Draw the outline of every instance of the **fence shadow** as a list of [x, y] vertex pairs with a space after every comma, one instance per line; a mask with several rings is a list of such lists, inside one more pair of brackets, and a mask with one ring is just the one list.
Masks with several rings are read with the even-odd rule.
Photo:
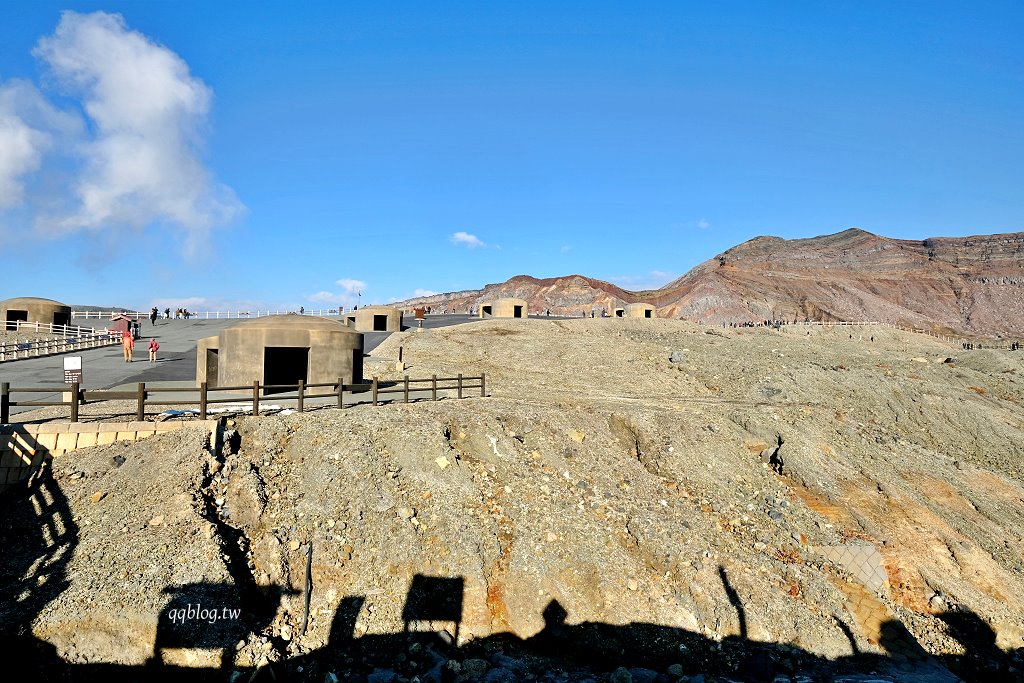
[[[635, 677], [659, 683], [676, 680], [680, 675], [709, 674], [736, 681], [768, 682], [783, 674], [830, 680], [840, 675], [874, 673], [896, 677], [930, 675], [934, 681], [956, 680], [951, 672], [970, 682], [1019, 680], [1022, 650], [1000, 651], [992, 627], [968, 610], [940, 615], [950, 635], [962, 644], [966, 654], [937, 658], [929, 656], [899, 621], [883, 624], [882, 655], [860, 651], [853, 632], [843, 629], [851, 643], [851, 654], [833, 661], [785, 644], [751, 641], [746, 634], [747, 612], [724, 567], [718, 567], [723, 591], [735, 614], [740, 633], [722, 638], [654, 623], [572, 622], [570, 613], [556, 600], [550, 600], [542, 612], [544, 628], [526, 639], [508, 632], [475, 639], [459, 638], [464, 603], [465, 577], [414, 575], [402, 608], [403, 630], [390, 633], [365, 634], [357, 625], [367, 597], [354, 594], [341, 599], [334, 613], [326, 645], [256, 670], [235, 666], [235, 643], [267, 629], [276, 614], [284, 588], [273, 587], [254, 596], [249, 585], [200, 583], [166, 589], [167, 602], [160, 612], [153, 657], [146, 665], [85, 664], [64, 662], [51, 645], [32, 636], [33, 620], [69, 587], [68, 563], [80, 536], [67, 500], [45, 466], [29, 483], [0, 495], [0, 542], [5, 550], [0, 568], [0, 653], [32, 670], [40, 680], [93, 681], [189, 680], [194, 681], [349, 681], [388, 680], [391, 675], [428, 682], [521, 680], [537, 672], [562, 671], [566, 680], [607, 677], [619, 667], [635, 670]], [[223, 653], [218, 666], [187, 668], [166, 662], [165, 654], [176, 648], [213, 648]], [[203, 609], [217, 610], [217, 619], [203, 618]], [[271, 641], [282, 650], [288, 644], [279, 638]], [[905, 656], [909, 644], [919, 656]], [[236, 606], [233, 616], [222, 610]]]
[[[79, 539], [79, 528], [72, 515], [65, 495], [49, 474], [49, 456], [40, 470], [0, 493], [0, 569], [0, 656], [9, 663], [29, 661], [39, 665], [38, 673], [61, 672], [67, 667], [57, 656], [54, 646], [33, 637], [32, 624], [35, 618], [71, 584], [66, 570]], [[27, 443], [33, 451], [35, 444]]]

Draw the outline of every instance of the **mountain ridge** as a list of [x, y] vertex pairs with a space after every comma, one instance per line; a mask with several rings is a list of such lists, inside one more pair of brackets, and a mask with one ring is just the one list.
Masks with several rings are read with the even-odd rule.
[[660, 317], [687, 319], [715, 325], [764, 320], [878, 321], [921, 326], [947, 332], [994, 335], [1024, 333], [1024, 232], [908, 240], [885, 237], [855, 227], [837, 233], [807, 238], [789, 239], [765, 235], [742, 242], [692, 268], [684, 275], [656, 290], [631, 291], [605, 281], [580, 274], [543, 278], [523, 274], [476, 289], [417, 298], [396, 303], [400, 307], [430, 306], [434, 309], [466, 311], [494, 298], [511, 297], [526, 299], [532, 312], [582, 316], [640, 301], [654, 304]]

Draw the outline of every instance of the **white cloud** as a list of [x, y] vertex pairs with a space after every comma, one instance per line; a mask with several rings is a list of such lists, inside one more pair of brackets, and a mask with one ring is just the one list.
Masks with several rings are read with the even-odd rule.
[[670, 227], [674, 230], [684, 230], [688, 231], [695, 230], [706, 230], [712, 228], [712, 223], [704, 218], [699, 218], [701, 219], [673, 223]]
[[56, 143], [80, 130], [81, 126], [78, 118], [58, 111], [48, 103], [36, 87], [27, 81], [13, 80], [5, 84], [0, 84], [0, 186], [0, 209], [16, 206], [24, 200], [27, 179], [41, 167], [44, 156]]
[[369, 287], [367, 283], [356, 279], [348, 278], [341, 278], [334, 283], [342, 291], [338, 292], [323, 290], [307, 296], [306, 301], [317, 303], [328, 304], [334, 307], [342, 306], [349, 308], [360, 303], [360, 294]]
[[362, 281], [354, 279], [343, 278], [336, 281], [336, 285], [349, 294], [357, 293], [367, 288], [367, 284]]
[[[36, 110], [49, 126], [26, 132], [26, 118], [10, 116], [10, 104], [0, 103], [0, 147], [6, 151], [0, 173], [0, 197], [9, 199], [8, 208], [25, 199], [38, 233], [55, 238], [79, 231], [138, 229], [155, 223], [173, 226], [181, 230], [183, 253], [195, 256], [207, 242], [211, 230], [239, 216], [245, 210], [231, 189], [216, 181], [200, 159], [204, 131], [212, 97], [211, 89], [190, 73], [188, 66], [177, 54], [127, 27], [122, 16], [100, 12], [82, 14], [66, 11], [52, 36], [41, 38], [33, 54], [47, 66], [64, 95], [78, 101], [89, 125], [69, 126], [67, 113], [60, 114], [39, 95]], [[47, 196], [25, 197], [25, 177], [32, 174], [47, 176]], [[3, 86], [3, 92], [20, 91], [22, 101], [31, 100], [24, 92], [35, 88], [15, 83]], [[53, 145], [50, 140], [76, 127], [75, 138], [67, 144]], [[42, 158], [50, 148], [55, 153]]]
[[451, 242], [459, 246], [464, 246], [471, 249], [485, 246], [484, 242], [474, 235], [463, 231], [460, 231], [453, 234], [450, 239]]
[[570, 251], [571, 251], [571, 246], [567, 245], [563, 245], [559, 248], [562, 253], [566, 253]]
[[20, 203], [24, 192], [23, 176], [35, 170], [40, 166], [43, 152], [50, 142], [49, 135], [31, 127], [17, 115], [12, 102], [16, 86], [0, 87], [0, 150], [4, 150], [0, 157], [0, 208], [5, 208]]
[[640, 291], [658, 289], [677, 278], [678, 275], [664, 271], [657, 270], [653, 270], [645, 274], [639, 275], [623, 275], [609, 278], [609, 281], [625, 289], [633, 291]]
[[346, 301], [350, 296], [346, 294], [340, 294], [327, 291], [321, 291], [305, 297], [312, 302], [337, 304]]
[[416, 298], [432, 296], [435, 296], [441, 293], [432, 290], [417, 288], [414, 292], [414, 297]]

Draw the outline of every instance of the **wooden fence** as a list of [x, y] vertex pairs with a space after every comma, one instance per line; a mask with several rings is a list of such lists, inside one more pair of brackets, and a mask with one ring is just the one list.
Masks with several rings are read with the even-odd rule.
[[[136, 421], [143, 421], [150, 407], [188, 406], [197, 405], [200, 419], [206, 419], [209, 405], [251, 401], [253, 415], [258, 415], [261, 400], [297, 400], [297, 412], [304, 412], [306, 400], [327, 398], [336, 399], [337, 408], [345, 408], [344, 393], [370, 393], [370, 401], [374, 407], [383, 402], [382, 395], [401, 394], [402, 402], [409, 403], [411, 391], [431, 391], [430, 400], [438, 401], [438, 392], [455, 390], [459, 399], [465, 398], [467, 391], [478, 389], [481, 397], [486, 396], [485, 373], [477, 376], [436, 377], [414, 379], [406, 375], [402, 380], [382, 381], [375, 376], [370, 383], [345, 384], [341, 377], [336, 383], [319, 383], [307, 384], [301, 381], [293, 385], [265, 385], [255, 380], [251, 386], [221, 387], [210, 387], [205, 381], [195, 388], [147, 387], [145, 383], [138, 383], [135, 390], [107, 390], [84, 389], [77, 383], [55, 387], [11, 387], [9, 383], [0, 383], [0, 423], [10, 423], [10, 407], [28, 407], [69, 406], [71, 422], [78, 422], [80, 405], [109, 400], [133, 400], [136, 404]], [[11, 395], [18, 393], [52, 394], [62, 392], [62, 401], [12, 400]], [[196, 393], [195, 400], [176, 398], [172, 400], [158, 400], [159, 395], [170, 393]], [[218, 397], [219, 392], [243, 392], [247, 392], [247, 396]]]
[[0, 342], [0, 362], [24, 359], [64, 353], [77, 350], [101, 347], [120, 343], [120, 334], [101, 331], [95, 332], [90, 330], [85, 335], [19, 342]]

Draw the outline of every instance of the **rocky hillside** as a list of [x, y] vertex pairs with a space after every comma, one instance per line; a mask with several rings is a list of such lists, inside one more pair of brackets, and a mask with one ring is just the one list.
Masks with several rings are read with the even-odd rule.
[[525, 275], [517, 275], [502, 283], [488, 284], [483, 289], [441, 294], [399, 302], [395, 305], [406, 308], [429, 305], [436, 313], [445, 310], [463, 313], [472, 308], [477, 309], [483, 303], [506, 297], [526, 299], [531, 314], [548, 310], [554, 315], [581, 316], [584, 312], [589, 316], [592, 309], [609, 309], [627, 303], [644, 300], [644, 292], [631, 292], [604, 281], [579, 275], [540, 279]]
[[719, 322], [753, 319], [869, 320], [907, 324], [979, 334], [1021, 334], [1024, 330], [1024, 233], [958, 238], [941, 238], [918, 241], [888, 239], [855, 228], [834, 235], [800, 240], [760, 237], [734, 247], [659, 290], [656, 302], [665, 316]]
[[[486, 371], [491, 397], [236, 418], [220, 451], [209, 453], [198, 430], [89, 449], [61, 458], [25, 497], [9, 497], [4, 508], [0, 636], [13, 657], [34, 655], [52, 680], [63, 666], [107, 680], [140, 680], [144, 665], [191, 666], [190, 680], [415, 681], [559, 681], [676, 683], [682, 681], [890, 681], [1019, 680], [1024, 642], [1024, 421], [1024, 354], [997, 350], [963, 352], [928, 337], [879, 328], [722, 330], [676, 320], [487, 321], [393, 335], [373, 352], [379, 364], [403, 352], [412, 377]], [[189, 605], [241, 613], [215, 622], [186, 614]]]
[[528, 300], [532, 312], [550, 309], [555, 314], [577, 316], [594, 308], [608, 308], [640, 300], [655, 304], [661, 317], [689, 319], [715, 324], [773, 319], [880, 321], [975, 335], [1024, 335], [1024, 233], [956, 238], [937, 238], [918, 241], [892, 239], [853, 229], [833, 235], [795, 240], [760, 236], [722, 253], [657, 291], [631, 292], [602, 281], [577, 275], [543, 280], [521, 276], [477, 290], [401, 302], [402, 306], [429, 305], [436, 309], [455, 308], [462, 311], [501, 296], [514, 296]]

